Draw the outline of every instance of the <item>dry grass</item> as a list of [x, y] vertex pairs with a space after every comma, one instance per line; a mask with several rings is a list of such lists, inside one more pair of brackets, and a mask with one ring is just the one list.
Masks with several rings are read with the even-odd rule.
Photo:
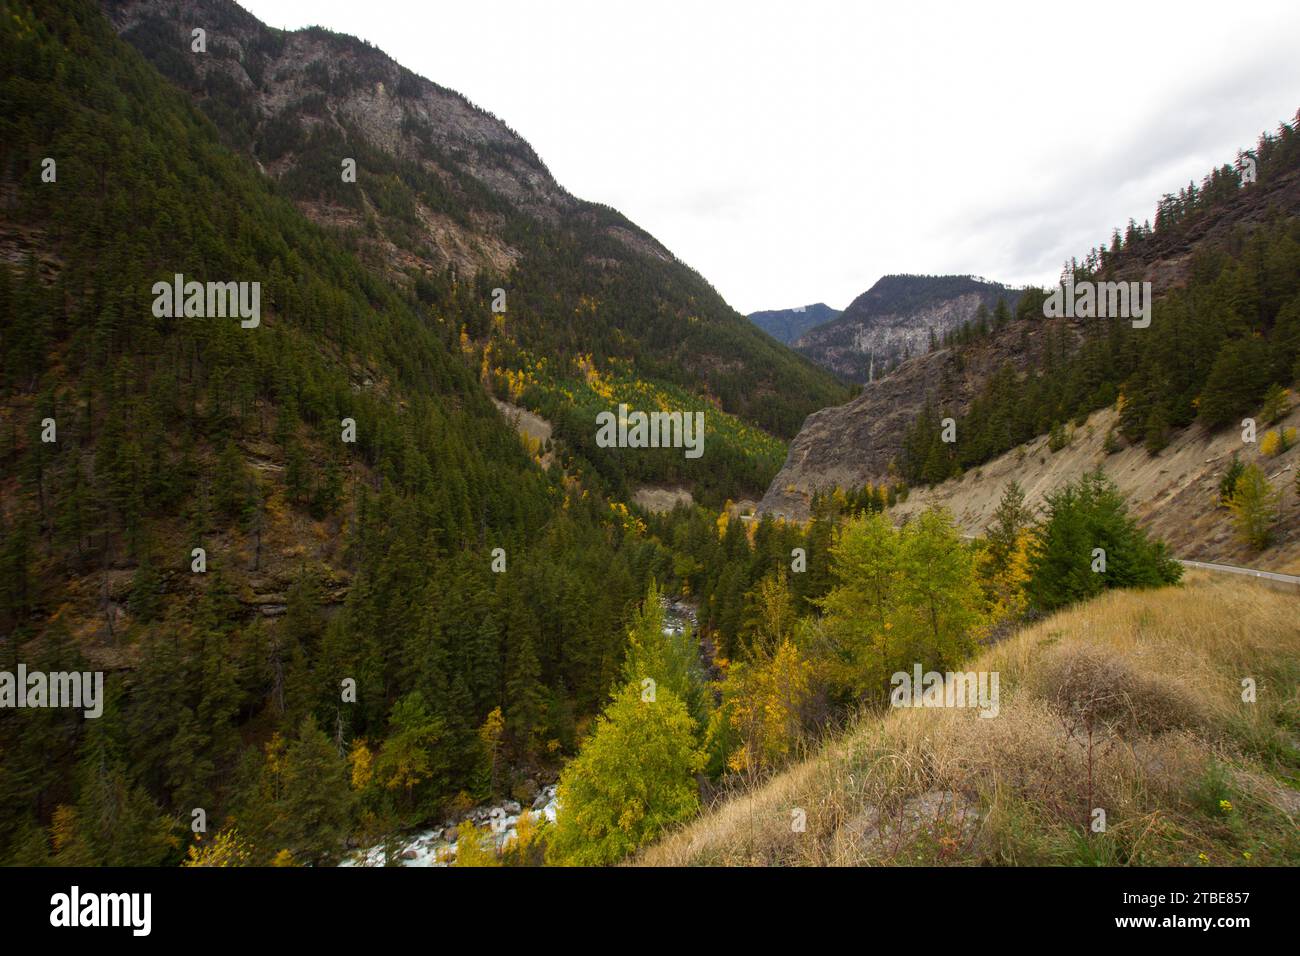
[[[1300, 596], [1251, 581], [1197, 572], [1182, 587], [1143, 592], [1113, 592], [1025, 629], [967, 666], [1000, 674], [1000, 714], [986, 719], [969, 709], [902, 709], [863, 715], [850, 731], [769, 781], [719, 805], [638, 856], [643, 865], [1134, 864], [1300, 864]], [[1257, 702], [1242, 702], [1242, 678], [1256, 680]], [[1092, 808], [1105, 809], [1106, 831], [1091, 833]], [[807, 817], [803, 833], [791, 824], [797, 809]]]

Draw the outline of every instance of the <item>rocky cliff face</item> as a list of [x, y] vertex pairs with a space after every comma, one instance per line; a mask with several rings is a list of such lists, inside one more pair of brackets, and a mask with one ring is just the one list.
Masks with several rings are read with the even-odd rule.
[[922, 355], [929, 349], [931, 339], [942, 340], [943, 334], [975, 319], [981, 306], [991, 313], [1000, 298], [1013, 309], [1020, 291], [1000, 284], [968, 276], [932, 276], [892, 275], [883, 277], [866, 292], [856, 298], [839, 317], [805, 332], [795, 343], [795, 348], [817, 363], [850, 380], [865, 383], [879, 377], [909, 358]]
[[858, 396], [844, 405], [823, 409], [810, 416], [791, 444], [787, 460], [761, 501], [759, 511], [806, 519], [812, 493], [817, 489], [854, 488], [891, 478], [902, 453], [904, 435], [928, 397], [944, 396], [950, 410], [964, 412], [989, 376], [1006, 362], [1021, 370], [1037, 360], [1049, 331], [1063, 325], [1077, 335], [1081, 328], [1079, 319], [1039, 320], [1015, 320], [989, 338], [962, 349], [943, 348], [906, 361], [894, 373], [865, 385]]
[[[286, 32], [269, 28], [234, 3], [217, 0], [106, 0], [101, 4], [120, 35], [138, 48], [174, 83], [195, 95], [232, 144], [251, 153], [267, 173], [281, 180], [315, 161], [310, 145], [325, 138], [361, 140], [392, 157], [418, 165], [446, 187], [456, 205], [468, 207], [468, 216], [454, 217], [431, 205], [417, 203], [414, 213], [427, 225], [427, 236], [406, 255], [395, 254], [400, 243], [384, 229], [373, 241], [398, 264], [440, 269], [450, 264], [466, 276], [484, 267], [504, 273], [520, 255], [499, 234], [499, 217], [492, 216], [492, 197], [553, 225], [579, 202], [559, 186], [529, 144], [493, 115], [474, 106], [463, 96], [411, 73], [379, 50], [359, 40], [317, 29]], [[326, 202], [301, 204], [310, 217], [332, 225], [355, 226], [385, 218], [374, 215], [377, 198], [367, 195], [366, 209], [348, 210]], [[192, 29], [205, 30], [206, 54], [191, 56]]]

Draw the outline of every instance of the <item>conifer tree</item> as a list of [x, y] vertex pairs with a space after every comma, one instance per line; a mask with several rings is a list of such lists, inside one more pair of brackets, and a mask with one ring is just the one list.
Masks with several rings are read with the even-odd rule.
[[[1168, 553], [1163, 542], [1152, 542], [1127, 512], [1126, 504], [1112, 481], [1099, 468], [1047, 497], [1047, 513], [1034, 541], [1030, 559], [1030, 580], [1027, 591], [1035, 606], [1045, 611], [1094, 596], [1111, 587], [1152, 587], [1178, 582], [1182, 568]], [[1104, 571], [1098, 561], [1097, 548], [1104, 554]]]
[[540, 681], [541, 671], [534, 649], [531, 636], [524, 635], [518, 644], [514, 646], [507, 665], [506, 694], [506, 724], [512, 739], [521, 756], [528, 757], [536, 753], [543, 722], [545, 691]]

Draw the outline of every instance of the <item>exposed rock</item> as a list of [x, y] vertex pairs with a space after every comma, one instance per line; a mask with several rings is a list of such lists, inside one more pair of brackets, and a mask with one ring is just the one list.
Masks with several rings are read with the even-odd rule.
[[684, 488], [669, 488], [650, 486], [638, 487], [633, 496], [634, 503], [647, 511], [654, 513], [665, 513], [671, 511], [680, 504], [692, 505], [693, 499], [690, 491]]
[[849, 490], [888, 479], [901, 458], [905, 434], [928, 398], [947, 401], [945, 408], [952, 413], [962, 413], [991, 374], [1005, 362], [1023, 370], [1036, 360], [1046, 331], [1061, 323], [1078, 334], [1082, 320], [1024, 320], [1010, 322], [1001, 332], [964, 350], [960, 361], [955, 349], [941, 349], [907, 361], [890, 375], [864, 386], [861, 394], [844, 405], [824, 409], [810, 415], [790, 445], [787, 460], [759, 504], [759, 511], [799, 519], [807, 518], [812, 491], [838, 486]]
[[889, 854], [925, 838], [946, 841], [954, 847], [968, 846], [977, 834], [981, 815], [975, 803], [959, 792], [935, 790], [907, 799], [898, 810], [886, 812], [875, 806], [868, 808], [841, 828], [840, 839], [854, 842], [859, 852], [877, 852]]
[[[1032, 316], [1012, 321], [989, 336], [960, 350], [942, 349], [905, 361], [893, 373], [864, 386], [861, 395], [844, 405], [823, 409], [809, 416], [790, 446], [786, 463], [771, 484], [760, 505], [760, 511], [805, 519], [813, 490], [837, 486], [850, 490], [889, 478], [891, 464], [900, 461], [904, 435], [929, 397], [950, 414], [963, 414], [988, 379], [1004, 362], [1021, 372], [1030, 367], [1042, 367], [1041, 346], [1046, 331], [1064, 327], [1077, 344], [1086, 320]], [[1155, 295], [1186, 282], [1191, 252], [1198, 243], [1219, 244], [1227, 241], [1240, 227], [1249, 228], [1266, 221], [1271, 212], [1283, 215], [1300, 214], [1300, 174], [1300, 170], [1242, 190], [1233, 202], [1207, 211], [1185, 230], [1169, 235], [1156, 235], [1133, 253], [1119, 256], [1106, 279], [1152, 281]], [[851, 321], [852, 305], [834, 325]]]
[[[1300, 497], [1284, 493], [1278, 505], [1279, 518], [1272, 541], [1264, 551], [1255, 551], [1237, 539], [1230, 510], [1215, 506], [1219, 480], [1235, 452], [1244, 464], [1254, 463], [1283, 475], [1273, 480], [1275, 487], [1284, 487], [1300, 462], [1300, 444], [1270, 460], [1261, 458], [1257, 445], [1243, 447], [1238, 432], [1230, 429], [1211, 434], [1196, 425], [1175, 433], [1158, 456], [1150, 456], [1140, 444], [1108, 455], [1104, 449], [1105, 437], [1118, 418], [1113, 408], [1095, 412], [1081, 428], [1076, 429], [1069, 445], [1052, 454], [1043, 437], [999, 456], [960, 477], [929, 488], [913, 489], [906, 500], [890, 511], [898, 521], [936, 504], [948, 508], [966, 534], [980, 535], [989, 524], [1007, 483], [1015, 478], [1026, 495], [1026, 506], [1036, 511], [1051, 492], [1085, 472], [1100, 466], [1128, 500], [1132, 515], [1180, 558], [1294, 573], [1300, 568]], [[1300, 408], [1278, 423], [1284, 428], [1300, 428]]]
[[927, 353], [932, 335], [938, 340], [947, 332], [975, 319], [981, 304], [991, 314], [1000, 298], [1013, 310], [1021, 290], [971, 276], [889, 275], [881, 278], [870, 289], [857, 297], [840, 316], [809, 329], [794, 342], [794, 347], [814, 361], [852, 381], [870, 382], [908, 358]]

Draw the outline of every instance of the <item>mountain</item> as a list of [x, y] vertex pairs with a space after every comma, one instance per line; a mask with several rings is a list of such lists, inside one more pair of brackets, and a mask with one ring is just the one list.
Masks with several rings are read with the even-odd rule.
[[[717, 500], [761, 491], [779, 466], [783, 445], [810, 412], [848, 397], [836, 378], [761, 333], [658, 241], [613, 209], [576, 198], [556, 182], [532, 148], [500, 120], [455, 93], [416, 75], [362, 41], [317, 28], [286, 32], [267, 27], [229, 0], [103, 0], [113, 26], [213, 121], [226, 145], [249, 156], [310, 219], [333, 230], [367, 265], [410, 290], [428, 306], [441, 294], [482, 305], [451, 330], [481, 382], [498, 398], [546, 418], [611, 489], [627, 497], [640, 482], [693, 485]], [[592, 443], [594, 414], [620, 403], [707, 411], [712, 446], [703, 461], [683, 461], [681, 454], [641, 455], [634, 475]], [[191, 29], [206, 25], [206, 53], [191, 53]], [[355, 160], [355, 181], [347, 181], [343, 165]]]
[[809, 329], [830, 321], [841, 315], [841, 311], [830, 307], [823, 303], [788, 309], [760, 311], [749, 314], [749, 320], [782, 343], [791, 345]]
[[[815, 490], [888, 482], [927, 485], [958, 477], [1051, 431], [1057, 444], [1098, 410], [1114, 406], [1118, 415], [1110, 445], [1139, 444], [1150, 454], [1197, 440], [1202, 431], [1216, 432], [1260, 411], [1266, 393], [1293, 385], [1300, 370], [1300, 164], [1300, 134], [1285, 123], [1277, 133], [1263, 136], [1255, 150], [1261, 172], [1257, 182], [1243, 182], [1228, 163], [1160, 204], [1155, 227], [1133, 224], [1073, 266], [1076, 281], [1151, 281], [1155, 299], [1150, 326], [1136, 329], [1128, 319], [1044, 318], [1044, 290], [1025, 290], [1013, 310], [982, 329], [969, 327], [949, 335], [949, 345], [905, 361], [892, 374], [869, 384], [851, 402], [813, 414], [791, 444], [787, 461], [763, 498], [760, 510], [804, 517]], [[955, 442], [943, 441], [942, 418], [953, 418]], [[1154, 500], [1160, 488], [1139, 489]]]
[[[153, 866], [180, 862], [196, 843], [187, 825], [198, 806], [214, 829], [238, 816], [240, 838], [258, 847], [254, 862], [330, 863], [355, 826], [393, 828], [493, 792], [531, 791], [577, 743], [579, 723], [598, 712], [621, 665], [628, 608], [673, 564], [560, 442], [547, 469], [491, 403], [457, 331], [492, 313], [464, 280], [415, 285], [371, 264], [371, 249], [351, 232], [315, 223], [185, 95], [169, 84], [87, 0], [44, 0], [38, 7], [6, 3], [0, 51], [0, 251], [0, 647], [7, 679], [19, 661], [34, 672], [102, 671], [102, 714], [57, 707], [0, 711], [0, 861]], [[495, 166], [503, 182], [533, 162], [522, 155]], [[203, 17], [218, 50], [222, 25], [217, 5]], [[540, 172], [526, 203], [555, 199]], [[198, 291], [166, 304], [177, 275]], [[225, 283], [251, 308], [246, 318], [230, 310]]]
[[849, 380], [864, 383], [880, 377], [906, 359], [921, 354], [967, 323], [989, 322], [1000, 300], [1013, 309], [1020, 290], [973, 276], [886, 275], [852, 301], [839, 316], [805, 331], [793, 344], [796, 349], [820, 365]]

